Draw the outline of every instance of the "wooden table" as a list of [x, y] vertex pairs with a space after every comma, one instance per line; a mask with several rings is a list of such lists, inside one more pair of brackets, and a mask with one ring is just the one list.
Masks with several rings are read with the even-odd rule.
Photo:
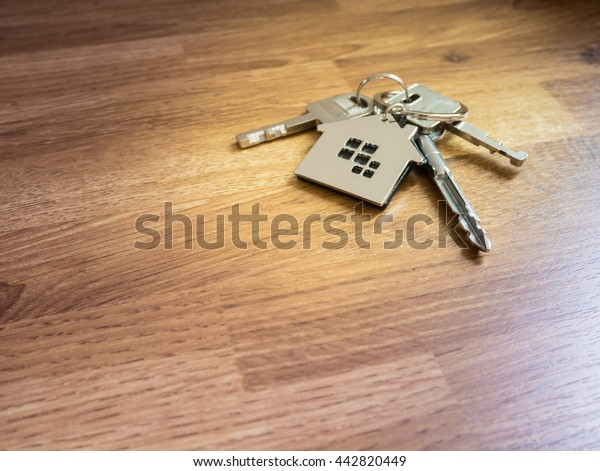
[[[112, 0], [80, 3], [56, 0], [45, 2], [5, 2], [0, 7], [1, 188], [0, 269], [0, 448], [19, 449], [597, 449], [600, 445], [600, 213], [598, 105], [600, 97], [599, 7], [597, 2], [440, 0], [396, 2], [323, 1], [217, 2]], [[359, 247], [350, 216], [361, 211], [353, 198], [296, 179], [294, 169], [318, 137], [316, 130], [240, 151], [234, 143], [235, 133], [301, 113], [308, 101], [353, 91], [362, 78], [375, 72], [393, 72], [467, 103], [471, 123], [531, 156], [522, 169], [453, 135], [438, 143], [495, 245], [488, 255], [466, 249], [438, 213], [439, 193], [422, 168], [412, 172], [387, 208], [363, 207], [363, 238], [371, 248]], [[236, 248], [228, 218], [235, 210], [248, 216], [254, 206], [266, 220], [240, 223], [239, 237], [249, 248]], [[343, 240], [322, 226], [325, 219], [349, 235], [346, 245], [335, 250], [323, 245]], [[223, 248], [202, 248], [195, 236], [218, 242], [219, 218], [223, 217]], [[374, 82], [364, 89], [369, 94], [394, 87], [394, 83]], [[394, 218], [376, 233], [374, 219], [383, 214]], [[397, 233], [402, 230], [402, 245], [384, 249]], [[274, 218], [289, 220], [275, 226], [289, 235], [271, 233]]]

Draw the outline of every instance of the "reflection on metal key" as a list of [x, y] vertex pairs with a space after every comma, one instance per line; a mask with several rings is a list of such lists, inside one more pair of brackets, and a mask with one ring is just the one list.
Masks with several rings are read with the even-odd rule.
[[373, 100], [365, 96], [361, 96], [361, 103], [357, 104], [353, 94], [342, 94], [311, 103], [306, 108], [306, 112], [299, 116], [253, 130], [241, 133], [236, 136], [237, 145], [241, 148], [245, 148], [292, 134], [315, 128], [318, 124], [334, 122], [371, 115], [374, 110]]

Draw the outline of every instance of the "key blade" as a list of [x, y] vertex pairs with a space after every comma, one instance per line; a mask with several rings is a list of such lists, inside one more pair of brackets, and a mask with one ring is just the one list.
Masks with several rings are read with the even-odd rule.
[[482, 146], [488, 149], [492, 153], [496, 152], [509, 158], [512, 165], [521, 167], [524, 164], [528, 157], [527, 153], [520, 151], [516, 152], [506, 147], [500, 142], [494, 140], [489, 137], [488, 133], [477, 128], [464, 121], [460, 122], [447, 123], [445, 126], [448, 130], [471, 143], [475, 145]]
[[[490, 252], [492, 244], [481, 224], [480, 219], [466, 199], [449, 172], [445, 170], [442, 175], [436, 175], [434, 181], [446, 199], [451, 209], [458, 217], [458, 223], [467, 235], [470, 241], [475, 247], [484, 252]], [[459, 204], [452, 204], [453, 201]]]
[[371, 115], [374, 110], [374, 102], [366, 96], [361, 96], [361, 104], [356, 103], [353, 94], [341, 94], [307, 104], [305, 113], [299, 116], [253, 130], [238, 134], [236, 140], [239, 147], [245, 148], [292, 134], [315, 128], [318, 124], [336, 122]]
[[236, 142], [240, 148], [245, 148], [276, 139], [283, 136], [290, 134], [298, 133], [315, 127], [317, 123], [316, 117], [308, 112], [299, 116], [273, 124], [249, 131], [239, 133], [236, 137]]
[[[480, 219], [468, 202], [461, 190], [446, 169], [441, 176], [435, 176], [434, 181], [447, 200], [451, 209], [458, 217], [458, 223], [465, 232], [473, 245], [480, 250], [485, 252], [489, 252], [491, 248], [491, 242], [487, 236], [486, 232], [481, 225]], [[459, 202], [459, 204], [451, 204], [451, 201]]]
[[451, 209], [459, 218], [459, 224], [467, 234], [471, 243], [480, 250], [484, 252], [489, 252], [492, 246], [491, 242], [488, 238], [486, 232], [481, 225], [480, 219], [470, 204], [460, 188], [454, 179], [450, 170], [434, 143], [430, 136], [421, 134], [418, 138], [419, 146], [425, 157], [428, 170], [432, 178], [444, 196]]

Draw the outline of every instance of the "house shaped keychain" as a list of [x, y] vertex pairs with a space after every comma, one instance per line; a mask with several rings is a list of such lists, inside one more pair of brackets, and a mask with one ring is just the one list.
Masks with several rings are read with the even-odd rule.
[[409, 123], [401, 127], [394, 119], [388, 120], [386, 114], [376, 114], [360, 118], [318, 125], [317, 130], [323, 133], [294, 172], [298, 177], [340, 191], [381, 207], [387, 205], [396, 190], [413, 165], [423, 163], [423, 157], [415, 143], [419, 128]]

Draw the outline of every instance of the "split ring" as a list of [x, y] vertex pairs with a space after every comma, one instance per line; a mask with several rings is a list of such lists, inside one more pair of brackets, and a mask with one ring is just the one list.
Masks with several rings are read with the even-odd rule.
[[371, 75], [362, 80], [358, 87], [356, 92], [355, 99], [356, 103], [360, 105], [362, 101], [360, 97], [360, 92], [365, 85], [370, 81], [378, 79], [389, 79], [394, 81], [401, 85], [405, 93], [405, 99], [408, 100], [409, 96], [408, 89], [406, 85], [402, 79], [395, 74], [385, 73], [380, 73]]

